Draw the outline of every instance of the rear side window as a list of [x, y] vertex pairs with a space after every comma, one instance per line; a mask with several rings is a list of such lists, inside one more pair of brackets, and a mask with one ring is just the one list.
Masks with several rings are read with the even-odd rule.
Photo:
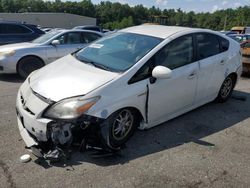
[[1, 29], [0, 29], [1, 31], [0, 32], [3, 34], [24, 34], [31, 33], [33, 32], [29, 29], [21, 25], [11, 24], [1, 24]]
[[219, 37], [221, 48], [221, 52], [224, 52], [228, 50], [229, 48], [229, 41], [227, 39], [220, 37]]
[[89, 43], [98, 39], [99, 37], [100, 39], [100, 36], [94, 33], [90, 33], [84, 32], [86, 33], [82, 33], [83, 38], [85, 42], [85, 43]]
[[201, 33], [196, 35], [198, 51], [198, 59], [204, 59], [206, 58], [220, 53], [220, 46], [219, 41], [216, 35], [211, 34], [207, 33]]
[[76, 32], [71, 32], [73, 33], [68, 33], [67, 38], [67, 44], [78, 44], [82, 43], [81, 37], [80, 33]]

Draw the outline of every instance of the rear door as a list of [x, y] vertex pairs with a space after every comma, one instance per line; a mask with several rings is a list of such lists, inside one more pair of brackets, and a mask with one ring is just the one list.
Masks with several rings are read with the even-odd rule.
[[218, 89], [220, 86], [225, 77], [224, 73], [226, 73], [226, 68], [227, 56], [224, 54], [227, 53], [221, 50], [222, 41], [220, 41], [220, 37], [214, 34], [208, 33], [198, 33], [194, 36], [196, 36], [197, 48], [197, 57], [199, 61], [198, 81], [197, 90], [196, 103], [201, 103], [206, 102], [210, 100], [215, 96], [218, 91]]

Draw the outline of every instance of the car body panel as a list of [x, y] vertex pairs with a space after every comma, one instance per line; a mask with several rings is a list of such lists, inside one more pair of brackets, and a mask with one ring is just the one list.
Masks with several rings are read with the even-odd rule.
[[[179, 111], [182, 109], [188, 108], [194, 104], [196, 90], [197, 84], [198, 62], [194, 62], [186, 66], [178, 68], [172, 71], [172, 76], [168, 79], [160, 79], [154, 84], [149, 84], [149, 99], [148, 103], [149, 107], [149, 123], [155, 124], [162, 123], [166, 117]], [[159, 88], [162, 90], [159, 92]], [[161, 112], [164, 111], [164, 113]]]
[[[19, 123], [19, 124], [23, 125], [20, 127], [23, 127], [31, 134], [37, 138], [37, 140], [42, 141], [47, 141], [47, 135], [46, 137], [47, 128], [47, 124], [52, 121], [51, 120], [42, 118], [40, 118], [41, 114], [41, 112], [49, 106], [49, 104], [43, 101], [36, 96], [34, 94], [31, 89], [29, 85], [28, 80], [27, 79], [21, 87], [20, 88], [17, 97], [16, 106], [18, 115]], [[23, 133], [26, 138], [27, 134]]]

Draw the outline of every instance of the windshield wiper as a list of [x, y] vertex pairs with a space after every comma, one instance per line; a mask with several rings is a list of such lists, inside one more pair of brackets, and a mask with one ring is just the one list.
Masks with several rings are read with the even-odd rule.
[[90, 64], [98, 68], [109, 71], [114, 71], [112, 70], [108, 67], [104, 65], [100, 64], [97, 63], [90, 60], [86, 58], [77, 56], [76, 52], [75, 54], [71, 54], [74, 56], [80, 61], [87, 64]]
[[98, 68], [105, 70], [112, 71], [110, 68], [104, 65], [96, 63], [92, 61], [90, 61], [86, 63], [89, 64], [93, 65]]

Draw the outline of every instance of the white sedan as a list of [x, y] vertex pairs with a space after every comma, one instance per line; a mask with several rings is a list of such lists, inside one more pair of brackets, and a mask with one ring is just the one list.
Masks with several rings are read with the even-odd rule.
[[[52, 147], [59, 152], [63, 151], [55, 149], [70, 144], [75, 141], [90, 143], [112, 151], [116, 150], [130, 138], [137, 127], [141, 129], [147, 129], [157, 125], [216, 99], [220, 102], [224, 102], [229, 98], [242, 70], [240, 47], [238, 43], [231, 39], [218, 33], [209, 30], [178, 27], [144, 25], [124, 29], [100, 39], [76, 53], [66, 56], [43, 68], [32, 73], [20, 88], [16, 101], [18, 126], [22, 137], [28, 147], [32, 149], [38, 156], [47, 157]], [[42, 152], [37, 153], [37, 148]], [[45, 145], [51, 148], [44, 147]]]

